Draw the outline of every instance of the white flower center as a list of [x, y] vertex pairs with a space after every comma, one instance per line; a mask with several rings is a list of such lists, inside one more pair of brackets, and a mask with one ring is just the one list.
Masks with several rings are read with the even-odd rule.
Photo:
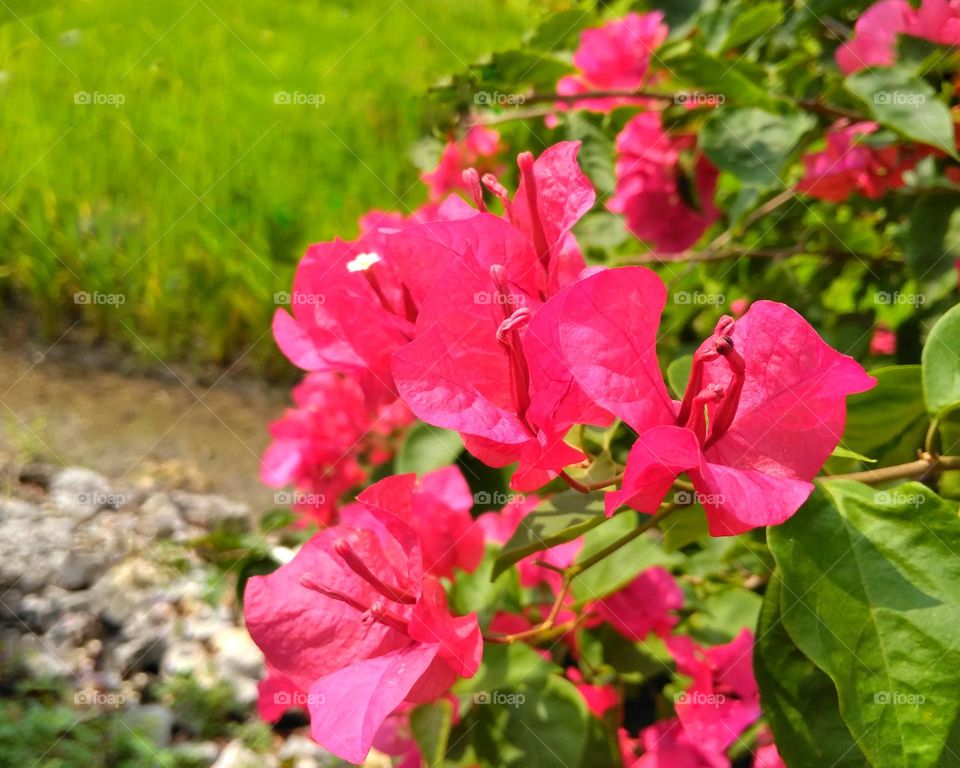
[[349, 272], [356, 272], [365, 271], [375, 264], [381, 261], [380, 257], [376, 252], [359, 253], [354, 259], [347, 263], [347, 268]]

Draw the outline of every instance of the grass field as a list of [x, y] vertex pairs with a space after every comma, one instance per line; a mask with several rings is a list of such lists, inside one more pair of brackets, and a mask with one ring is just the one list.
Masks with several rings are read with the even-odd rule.
[[[40, 3], [46, 10], [27, 12], [39, 4], [6, 0], [0, 10], [0, 323], [25, 313], [52, 340], [80, 321], [71, 334], [95, 335], [143, 355], [198, 365], [237, 360], [267, 373], [282, 366], [267, 333], [275, 292], [288, 288], [294, 264], [308, 242], [354, 232], [356, 216], [371, 207], [401, 209], [418, 203], [423, 195], [407, 152], [419, 135], [420, 96], [430, 83], [488, 51], [510, 46], [539, 19], [541, 4], [533, 0], [285, 0], [281, 2], [209, 0], [92, 0], [86, 2]], [[75, 303], [77, 291], [93, 297], [88, 303]]]

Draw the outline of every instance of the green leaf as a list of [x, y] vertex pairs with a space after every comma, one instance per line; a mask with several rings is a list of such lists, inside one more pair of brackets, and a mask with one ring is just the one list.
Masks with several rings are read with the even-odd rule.
[[489, 644], [485, 644], [482, 663], [477, 673], [471, 678], [458, 680], [454, 689], [458, 694], [472, 695], [478, 692], [515, 689], [524, 684], [540, 685], [558, 669], [557, 665], [543, 658], [536, 649], [523, 643], [505, 644]]
[[877, 385], [869, 391], [848, 398], [847, 422], [842, 442], [847, 449], [861, 454], [873, 456], [885, 464], [909, 461], [916, 458], [916, 450], [920, 446], [927, 423], [921, 381], [921, 367], [916, 365], [883, 367], [870, 372], [877, 380]]
[[710, 96], [721, 96], [732, 105], [747, 106], [772, 107], [775, 102], [765, 85], [767, 79], [765, 71], [742, 59], [732, 61], [718, 57], [689, 42], [684, 42], [674, 46], [661, 57], [665, 66], [681, 83]]
[[504, 546], [495, 562], [492, 574], [494, 580], [508, 568], [528, 555], [573, 540], [606, 520], [601, 493], [584, 494], [571, 490], [560, 493], [543, 502], [522, 519], [512, 537]]
[[756, 633], [756, 645], [754, 651], [754, 668], [763, 704], [763, 712], [772, 730], [778, 750], [786, 763], [793, 768], [821, 768], [826, 765], [835, 768], [866, 768], [867, 762], [840, 716], [836, 691], [830, 678], [810, 661], [797, 647], [783, 626], [781, 608], [782, 583], [776, 573], [768, 585]]
[[928, 336], [922, 355], [922, 369], [923, 391], [928, 413], [939, 417], [960, 404], [960, 304], [952, 308], [939, 318]]
[[852, 459], [869, 463], [876, 463], [877, 459], [872, 459], [856, 452], [838, 445], [831, 453], [831, 457], [845, 458]]
[[580, 765], [586, 743], [586, 734], [589, 716], [584, 700], [574, 685], [562, 677], [550, 675], [542, 686], [524, 685], [514, 690], [488, 691], [487, 702], [474, 697], [475, 705], [471, 713], [477, 726], [471, 735], [482, 765], [494, 768], [567, 768]]
[[667, 553], [679, 550], [709, 534], [705, 512], [702, 506], [698, 504], [693, 504], [676, 510], [658, 525], [663, 535], [663, 547]]
[[462, 441], [458, 433], [419, 422], [411, 428], [399, 450], [395, 465], [395, 473], [400, 474], [413, 472], [420, 475], [448, 465], [454, 462], [463, 449]]
[[592, 16], [578, 9], [557, 12], [549, 14], [537, 28], [527, 43], [528, 47], [536, 50], [549, 51], [571, 47], [575, 47], [577, 38], [582, 30], [592, 22]]
[[667, 368], [667, 380], [671, 390], [677, 398], [683, 398], [689, 378], [692, 366], [693, 354], [685, 355], [672, 361]]
[[954, 268], [955, 262], [960, 256], [960, 193], [939, 193], [920, 196], [911, 210], [905, 245], [905, 257], [912, 274], [919, 279], [937, 277]]
[[564, 132], [567, 139], [582, 142], [578, 158], [582, 170], [600, 191], [607, 194], [611, 193], [615, 187], [616, 181], [614, 162], [614, 144], [610, 136], [594, 123], [588, 115], [572, 111], [566, 118], [564, 125]]
[[785, 184], [782, 174], [803, 135], [817, 124], [812, 117], [803, 113], [776, 114], [757, 108], [733, 108], [723, 107], [714, 111], [707, 120], [700, 134], [700, 147], [717, 167], [734, 175], [746, 185], [765, 187], [781, 186]]
[[902, 67], [863, 70], [847, 77], [845, 83], [847, 89], [863, 101], [874, 118], [880, 123], [909, 139], [938, 148], [957, 159], [953, 122], [948, 107], [936, 97], [935, 89]]
[[700, 33], [704, 35], [707, 49], [712, 53], [717, 54], [739, 46], [764, 34], [778, 23], [783, 17], [782, 2], [760, 2], [751, 4], [747, 2], [733, 2], [721, 6], [716, 10], [701, 17], [698, 27]]
[[710, 595], [697, 606], [697, 611], [689, 620], [691, 633], [700, 640], [712, 644], [718, 644], [731, 641], [744, 628], [753, 629], [756, 625], [761, 606], [762, 598], [753, 591], [740, 587], [730, 587]]
[[494, 546], [488, 546], [480, 565], [470, 573], [458, 570], [451, 586], [448, 599], [452, 609], [458, 614], [477, 613], [483, 626], [487, 624], [497, 610], [520, 610], [520, 589], [518, 573], [514, 570], [506, 570], [496, 579], [492, 578], [494, 564], [499, 551]]
[[[572, 591], [577, 600], [594, 600], [623, 588], [642, 571], [654, 565], [669, 566], [682, 559], [682, 555], [666, 553], [654, 533], [648, 532], [633, 540], [575, 578], [572, 583]], [[639, 519], [648, 520], [649, 516], [630, 511], [620, 513], [585, 535], [584, 545], [576, 561], [580, 562], [622, 537], [639, 524]]]
[[841, 716], [871, 764], [903, 768], [923, 768], [953, 764], [950, 755], [960, 751], [960, 699], [957, 695], [960, 654], [960, 522], [956, 508], [919, 483], [909, 483], [880, 492], [859, 483], [838, 480], [823, 482], [805, 506], [789, 521], [768, 531], [768, 541], [782, 578], [782, 623], [798, 648], [831, 678], [837, 690]]
[[421, 705], [412, 710], [410, 714], [410, 724], [412, 733], [423, 758], [427, 765], [433, 766], [442, 764], [446, 751], [453, 719], [452, 705], [450, 701], [442, 699], [432, 703]]

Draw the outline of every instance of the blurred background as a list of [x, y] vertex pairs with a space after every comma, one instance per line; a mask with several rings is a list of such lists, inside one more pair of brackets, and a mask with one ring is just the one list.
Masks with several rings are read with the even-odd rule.
[[357, 217], [372, 208], [406, 213], [426, 198], [410, 155], [423, 132], [424, 93], [435, 80], [492, 50], [515, 44], [546, 10], [537, 0], [249, 0], [106, 0], [67, 2], [0, 0], [0, 468], [0, 767], [135, 766], [309, 766], [336, 764], [302, 738], [302, 721], [278, 735], [251, 718], [262, 661], [238, 623], [236, 592], [268, 555], [264, 538], [275, 496], [258, 482], [259, 458], [268, 441], [267, 423], [281, 413], [297, 375], [273, 345], [269, 321], [305, 247], [313, 241], [355, 234]]
[[[426, 197], [410, 155], [422, 133], [423, 96], [433, 82], [495, 48], [514, 45], [543, 13], [536, 0], [428, 0], [244, 3], [199, 0], [42, 3], [5, 0], [0, 6], [0, 320], [3, 342], [0, 363], [0, 416], [6, 449], [42, 447], [73, 462], [83, 457], [111, 474], [123, 473], [146, 450], [145, 460], [167, 461], [206, 446], [204, 459], [214, 476], [233, 467], [247, 491], [256, 493], [255, 460], [266, 440], [263, 424], [285, 399], [249, 382], [290, 382], [295, 374], [274, 346], [269, 330], [277, 294], [288, 291], [296, 262], [309, 242], [355, 234], [357, 217], [371, 208], [407, 212]], [[128, 378], [134, 371], [167, 380], [161, 390]], [[239, 391], [223, 386], [241, 379], [246, 387]], [[86, 378], [82, 389], [71, 385], [74, 375]], [[189, 416], [172, 424], [193, 403]]]

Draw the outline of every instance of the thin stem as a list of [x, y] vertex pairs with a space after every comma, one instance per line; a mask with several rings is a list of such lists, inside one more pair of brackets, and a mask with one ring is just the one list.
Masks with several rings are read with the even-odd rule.
[[900, 479], [915, 477], [921, 478], [939, 473], [946, 470], [960, 469], [960, 456], [938, 456], [925, 451], [917, 461], [897, 465], [858, 472], [820, 476], [820, 479], [831, 479], [854, 480], [867, 484], [880, 483]]
[[924, 448], [926, 453], [933, 455], [935, 454], [934, 445], [937, 437], [939, 425], [939, 418], [934, 417], [931, 421], [925, 437]]
[[561, 471], [558, 476], [565, 481], [569, 487], [581, 493], [585, 494], [611, 486], [615, 485], [621, 481], [623, 477], [623, 472], [619, 473], [613, 477], [602, 481], [598, 481], [583, 483], [573, 478], [565, 471]]
[[556, 620], [570, 591], [573, 579], [655, 526], [675, 510], [679, 506], [671, 503], [666, 505], [656, 514], [604, 548], [582, 562], [569, 566], [564, 572], [563, 582], [546, 618], [538, 624], [526, 630], [510, 634], [491, 633], [483, 636], [485, 641], [494, 643], [507, 644], [525, 640], [540, 640], [549, 633], [563, 634], [576, 626], [583, 620], [583, 616], [560, 625], [556, 625]]
[[582, 573], [655, 526], [678, 508], [677, 504], [671, 502], [666, 505], [657, 513], [609, 545], [583, 561], [571, 566], [568, 570], [572, 577]]

